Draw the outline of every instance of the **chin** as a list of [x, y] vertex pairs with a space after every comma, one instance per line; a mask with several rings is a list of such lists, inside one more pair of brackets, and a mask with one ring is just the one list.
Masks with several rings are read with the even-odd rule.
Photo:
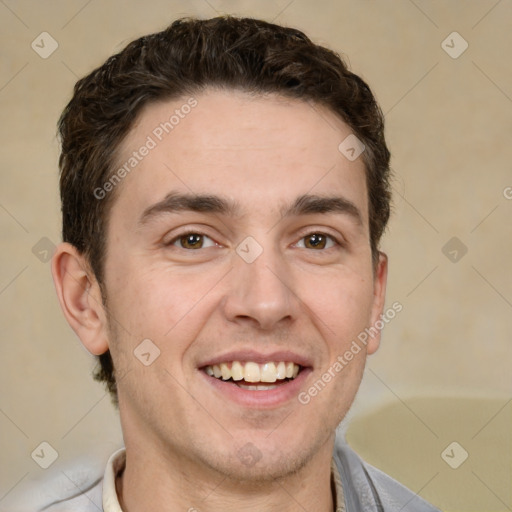
[[319, 435], [314, 438], [306, 435], [301, 439], [296, 439], [292, 443], [293, 436], [288, 436], [287, 440], [281, 437], [271, 440], [267, 434], [263, 436], [256, 436], [245, 435], [239, 438], [232, 439], [230, 445], [225, 447], [223, 452], [215, 451], [204, 452], [199, 456], [208, 467], [234, 483], [246, 486], [266, 484], [273, 481], [278, 481], [298, 473], [310, 462], [330, 438]]
[[246, 449], [244, 455], [240, 456], [240, 450], [233, 456], [228, 459], [221, 460], [217, 459], [210, 467], [224, 477], [237, 485], [254, 486], [266, 484], [284, 479], [298, 473], [307, 463], [309, 459], [305, 454], [275, 453], [259, 453], [256, 458], [247, 454], [250, 450]]

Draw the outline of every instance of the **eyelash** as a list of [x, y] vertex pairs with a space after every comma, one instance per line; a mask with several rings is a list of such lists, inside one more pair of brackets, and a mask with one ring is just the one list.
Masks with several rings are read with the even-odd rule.
[[[314, 249], [310, 249], [311, 251], [320, 252], [324, 252], [337, 246], [339, 248], [344, 246], [344, 244], [338, 240], [335, 236], [321, 231], [312, 231], [302, 235], [299, 239], [299, 241], [302, 241], [308, 237], [315, 235], [320, 235], [325, 237], [329, 240], [333, 242], [333, 246], [315, 251]], [[188, 231], [177, 235], [171, 240], [164, 245], [169, 246], [175, 246], [185, 251], [189, 251], [191, 252], [199, 250], [197, 249], [188, 249], [175, 245], [184, 237], [191, 235], [198, 235], [210, 239], [215, 245], [219, 245], [210, 237], [206, 234], [199, 231]], [[203, 247], [199, 248], [203, 250]]]

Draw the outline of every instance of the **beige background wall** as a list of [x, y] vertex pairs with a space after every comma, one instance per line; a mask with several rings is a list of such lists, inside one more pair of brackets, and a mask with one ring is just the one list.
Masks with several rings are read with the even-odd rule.
[[[386, 327], [382, 348], [371, 359], [348, 426], [348, 438], [366, 458], [445, 510], [511, 510], [512, 453], [511, 430], [512, 371], [512, 235], [512, 1], [362, 1], [293, 0], [231, 1], [55, 1], [36, 2], [5, 0], [0, 3], [1, 50], [0, 59], [0, 174], [0, 222], [3, 246], [0, 255], [1, 358], [0, 386], [0, 511], [34, 479], [57, 473], [78, 456], [99, 457], [100, 462], [121, 443], [117, 417], [104, 390], [88, 376], [94, 364], [60, 314], [44, 252], [60, 240], [57, 162], [56, 122], [76, 80], [136, 36], [162, 29], [174, 18], [185, 15], [208, 17], [221, 13], [249, 15], [303, 28], [313, 39], [347, 55], [353, 69], [371, 84], [386, 114], [388, 138], [396, 176], [394, 214], [383, 246], [390, 256], [388, 303], [401, 302], [404, 310]], [[41, 469], [29, 454], [43, 441], [50, 443], [60, 456], [48, 470]], [[458, 469], [451, 469], [440, 454], [454, 440], [470, 454]], [[56, 51], [44, 60], [30, 46], [41, 32], [47, 32], [59, 43]], [[460, 246], [444, 246], [455, 236]], [[467, 41], [466, 51], [454, 59]], [[462, 457], [456, 447], [452, 459]]]

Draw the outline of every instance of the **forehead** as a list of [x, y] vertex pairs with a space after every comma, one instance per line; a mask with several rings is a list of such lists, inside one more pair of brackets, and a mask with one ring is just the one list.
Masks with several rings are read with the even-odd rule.
[[121, 145], [116, 169], [125, 167], [128, 171], [119, 186], [117, 201], [141, 209], [175, 191], [191, 193], [211, 193], [231, 197], [243, 205], [266, 208], [275, 204], [275, 209], [303, 194], [329, 194], [336, 190], [358, 204], [366, 216], [366, 181], [362, 157], [350, 162], [337, 148], [351, 132], [350, 127], [331, 111], [319, 105], [273, 95], [252, 95], [239, 91], [209, 90], [195, 96], [151, 104], [143, 110], [134, 126]]

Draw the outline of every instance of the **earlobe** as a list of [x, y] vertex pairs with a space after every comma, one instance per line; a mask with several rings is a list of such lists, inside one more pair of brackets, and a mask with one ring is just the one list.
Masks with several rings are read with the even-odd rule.
[[100, 355], [108, 350], [107, 321], [105, 309], [102, 300], [100, 287], [84, 256], [78, 252], [74, 246], [68, 243], [61, 243], [57, 249], [52, 260], [52, 274], [61, 308], [68, 322], [80, 339], [87, 350], [94, 355]]
[[[373, 305], [371, 319], [371, 326], [378, 328], [381, 324], [380, 320], [384, 311], [388, 265], [388, 259], [386, 254], [380, 251], [377, 265], [375, 269], [374, 278], [374, 290]], [[381, 335], [380, 328], [378, 334], [374, 337], [369, 337], [369, 341], [367, 345], [367, 354], [370, 355], [377, 351], [380, 344]]]

